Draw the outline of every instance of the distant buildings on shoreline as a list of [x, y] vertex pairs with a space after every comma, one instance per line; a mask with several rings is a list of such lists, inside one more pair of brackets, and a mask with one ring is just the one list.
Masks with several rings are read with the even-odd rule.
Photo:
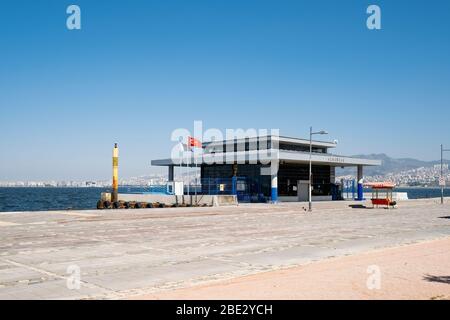
[[[111, 187], [113, 181], [109, 180], [89, 180], [85, 181], [0, 181], [0, 187], [44, 187], [65, 188], [69, 187], [84, 188], [95, 187], [104, 188]], [[165, 175], [152, 175], [150, 176], [133, 177], [128, 179], [123, 179], [119, 181], [119, 185], [126, 186], [143, 186], [165, 184], [167, 179]]]
[[[388, 181], [393, 182], [398, 186], [420, 186], [427, 187], [438, 186], [440, 174], [440, 165], [435, 165], [431, 167], [424, 167], [403, 171], [396, 173], [390, 173], [383, 175], [364, 176], [365, 182]], [[95, 187], [106, 188], [111, 187], [111, 180], [88, 180], [86, 181], [0, 181], [0, 187], [69, 187], [84, 188]], [[119, 185], [124, 186], [138, 186], [159, 185], [167, 183], [167, 176], [163, 174], [150, 175], [130, 178], [120, 180]], [[194, 183], [196, 177], [194, 173], [189, 174], [185, 173], [182, 177], [177, 177], [187, 183]], [[450, 186], [450, 171], [447, 163], [444, 166], [444, 175], [446, 178], [447, 186]], [[342, 179], [355, 179], [353, 175], [337, 176], [335, 181], [338, 182]]]
[[[395, 183], [398, 186], [413, 186], [428, 187], [439, 186], [439, 180], [441, 173], [441, 169], [440, 165], [435, 165], [430, 167], [422, 167], [403, 171], [395, 173], [390, 173], [383, 175], [364, 176], [365, 182], [374, 182], [387, 181]], [[443, 164], [443, 172], [447, 182], [448, 187], [450, 184], [450, 173], [449, 169], [448, 164]], [[341, 179], [354, 179], [354, 176], [340, 176], [336, 178], [338, 182]]]

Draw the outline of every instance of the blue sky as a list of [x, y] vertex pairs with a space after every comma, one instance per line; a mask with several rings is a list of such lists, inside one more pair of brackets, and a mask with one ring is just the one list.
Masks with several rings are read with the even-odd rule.
[[[203, 120], [205, 128], [279, 128], [282, 135], [307, 136], [309, 125], [330, 131], [329, 139], [339, 139], [338, 154], [385, 153], [394, 157], [413, 157], [427, 160], [439, 158], [439, 143], [450, 145], [450, 62], [450, 1], [298, 1], [231, 0], [85, 1], [9, 1], [3, 0], [0, 5], [0, 180], [65, 179], [109, 178], [113, 142], [119, 142], [121, 154], [121, 177], [152, 173], [149, 160], [168, 156], [172, 145], [170, 134], [176, 127], [192, 128], [194, 120]], [[371, 31], [366, 28], [366, 7], [371, 4], [380, 5], [382, 12], [382, 30]], [[66, 27], [66, 7], [74, 3], [81, 7], [82, 30], [69, 31]]]

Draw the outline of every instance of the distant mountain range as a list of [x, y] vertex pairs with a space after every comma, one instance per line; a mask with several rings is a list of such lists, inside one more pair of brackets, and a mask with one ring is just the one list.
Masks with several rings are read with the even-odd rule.
[[[353, 157], [358, 157], [368, 159], [382, 160], [382, 166], [368, 166], [364, 168], [364, 175], [372, 176], [377, 175], [385, 175], [389, 173], [396, 173], [409, 170], [416, 169], [422, 167], [431, 167], [440, 164], [440, 160], [430, 161], [424, 161], [411, 158], [400, 158], [396, 159], [390, 157], [385, 154], [371, 154], [367, 155], [356, 155]], [[343, 168], [336, 172], [337, 175], [355, 174], [355, 168]], [[444, 163], [450, 165], [450, 160], [444, 160]]]

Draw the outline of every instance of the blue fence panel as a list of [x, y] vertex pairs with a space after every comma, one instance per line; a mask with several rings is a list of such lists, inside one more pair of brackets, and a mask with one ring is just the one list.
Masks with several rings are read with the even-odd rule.
[[231, 178], [205, 178], [201, 179], [201, 190], [203, 194], [216, 195], [229, 195], [234, 194], [234, 190], [235, 188], [233, 185], [233, 179]]
[[355, 180], [351, 179], [353, 180], [344, 180], [343, 191], [344, 194], [346, 199], [354, 199], [356, 195], [356, 191]]
[[[267, 200], [261, 191], [261, 185], [259, 181], [253, 180], [246, 177], [231, 177], [227, 178], [204, 178], [200, 179], [200, 184], [196, 185], [184, 185], [184, 194], [199, 195], [203, 194], [210, 195], [236, 195], [239, 202], [266, 202]], [[152, 185], [143, 187], [129, 186], [122, 186], [118, 189], [120, 193], [145, 194], [173, 194], [173, 190], [169, 190], [168, 186], [164, 184], [165, 185]]]
[[138, 194], [170, 194], [167, 190], [167, 185], [163, 184], [165, 185], [152, 185], [139, 187], [137, 186], [123, 186], [119, 187], [119, 193]]

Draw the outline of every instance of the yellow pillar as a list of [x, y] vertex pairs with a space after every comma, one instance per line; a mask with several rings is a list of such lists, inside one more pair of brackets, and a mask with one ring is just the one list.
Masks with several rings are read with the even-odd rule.
[[113, 151], [113, 173], [112, 188], [111, 201], [113, 202], [117, 202], [118, 200], [118, 158], [119, 154], [118, 147], [117, 143], [115, 143]]

